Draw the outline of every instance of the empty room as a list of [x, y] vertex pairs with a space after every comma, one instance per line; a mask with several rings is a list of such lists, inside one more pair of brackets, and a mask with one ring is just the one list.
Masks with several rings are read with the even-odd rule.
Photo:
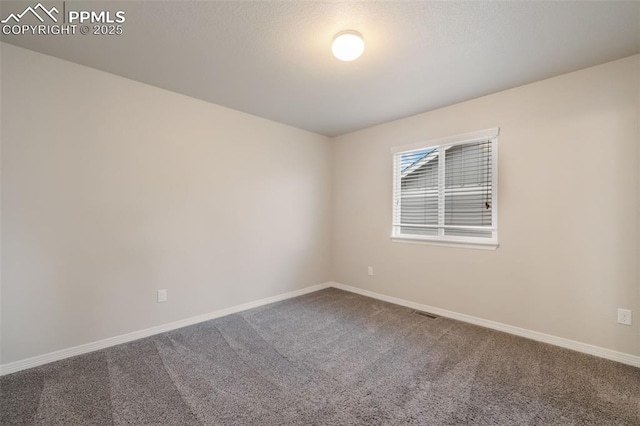
[[1, 162], [0, 425], [637, 425], [640, 420], [640, 1], [5, 1], [0, 2], [0, 156]]

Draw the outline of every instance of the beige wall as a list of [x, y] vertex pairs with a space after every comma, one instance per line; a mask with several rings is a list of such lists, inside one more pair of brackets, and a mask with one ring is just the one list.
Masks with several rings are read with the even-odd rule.
[[[330, 211], [330, 147], [327, 138], [2, 43], [1, 55], [2, 113], [2, 347], [1, 362], [6, 363], [272, 296], [329, 280]], [[156, 304], [156, 288], [169, 290], [169, 302]]]
[[[326, 138], [2, 43], [1, 56], [2, 227], [1, 358], [2, 364], [158, 325], [331, 280], [405, 299], [640, 356], [640, 55], [346, 135], [331, 142]], [[499, 250], [489, 251], [396, 243], [389, 240], [391, 213], [391, 160], [390, 147], [497, 126], [501, 128], [499, 175]], [[636, 316], [633, 328], [615, 324], [617, 306], [633, 309]], [[168, 288], [169, 303], [156, 304], [155, 290]], [[367, 277], [367, 266], [374, 266], [375, 276]]]
[[[640, 356], [640, 175], [639, 90], [640, 56], [631, 57], [342, 136], [333, 141], [333, 209], [332, 278], [338, 282], [432, 306]], [[499, 249], [491, 251], [390, 242], [391, 228], [392, 167], [390, 147], [500, 126], [499, 149]], [[617, 307], [634, 309], [635, 323], [632, 327], [615, 324]], [[367, 276], [368, 265], [374, 267], [375, 276]]]

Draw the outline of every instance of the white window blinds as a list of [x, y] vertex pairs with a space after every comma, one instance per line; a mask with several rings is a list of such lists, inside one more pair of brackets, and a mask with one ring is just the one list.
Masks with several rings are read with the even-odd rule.
[[393, 224], [392, 237], [401, 238], [474, 243], [497, 244], [497, 192], [496, 188], [497, 128], [492, 130], [445, 139], [438, 145], [425, 144], [397, 150], [393, 154], [394, 168]]

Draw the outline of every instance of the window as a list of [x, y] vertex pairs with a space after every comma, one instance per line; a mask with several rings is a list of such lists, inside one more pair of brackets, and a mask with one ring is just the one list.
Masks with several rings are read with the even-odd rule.
[[493, 248], [497, 247], [497, 139], [499, 128], [467, 134], [409, 146], [393, 149], [393, 177], [394, 178], [392, 240], [414, 240], [433, 243], [478, 245]]

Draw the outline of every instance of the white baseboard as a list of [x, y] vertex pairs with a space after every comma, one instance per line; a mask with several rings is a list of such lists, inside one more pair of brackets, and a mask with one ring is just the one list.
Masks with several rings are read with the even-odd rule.
[[77, 346], [17, 361], [0, 365], [0, 376], [8, 374], [75, 356], [106, 348], [191, 325], [243, 311], [265, 305], [321, 290], [330, 287], [330, 283], [323, 283], [302, 289], [266, 298], [197, 316], [154, 327]]
[[335, 282], [330, 282], [329, 286], [350, 292], [384, 301], [418, 310], [496, 330], [580, 352], [615, 361], [625, 364], [640, 368], [640, 356], [628, 354], [592, 345], [534, 331], [497, 322], [454, 312], [393, 297], [347, 285]]
[[640, 368], [640, 356], [636, 356], [526, 329], [429, 306], [335, 282], [327, 282], [302, 289], [270, 297], [201, 315], [150, 328], [81, 345], [22, 360], [0, 365], [0, 376], [16, 372], [60, 360], [110, 347], [187, 326], [295, 297], [332, 287], [406, 307], [469, 323], [535, 340], [626, 364]]

